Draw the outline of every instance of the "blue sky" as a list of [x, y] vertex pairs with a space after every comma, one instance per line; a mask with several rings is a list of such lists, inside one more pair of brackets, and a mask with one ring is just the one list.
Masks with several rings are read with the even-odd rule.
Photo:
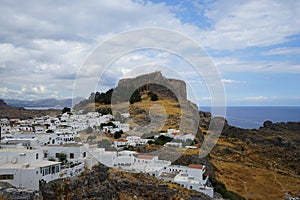
[[[157, 27], [171, 29], [183, 34], [197, 42], [210, 57], [220, 74], [220, 78], [224, 85], [228, 105], [300, 105], [300, 93], [298, 87], [300, 80], [300, 1], [288, 0], [241, 1], [236, 0], [220, 1], [205, 0], [201, 1], [164, 1], [154, 0], [150, 1], [110, 0], [98, 1], [94, 0], [86, 1], [58, 2], [48, 1], [38, 2], [29, 0], [25, 2], [1, 1], [0, 32], [0, 98], [34, 99], [49, 98], [64, 98], [73, 96], [73, 84], [76, 76], [90, 53], [100, 44], [106, 40], [124, 31], [146, 27]], [[110, 87], [114, 87], [119, 78], [129, 76], [130, 67], [156, 61], [172, 67], [176, 71], [186, 71], [184, 78], [191, 83], [191, 87], [201, 88], [201, 92], [196, 91], [195, 100], [199, 105], [209, 105], [211, 97], [205, 86], [195, 85], [197, 81], [201, 82], [201, 77], [189, 77], [188, 64], [171, 55], [164, 55], [159, 51], [139, 51], [124, 56], [113, 63], [104, 80], [105, 84], [99, 87], [104, 90]], [[90, 77], [99, 69], [91, 67], [86, 73], [82, 88], [75, 96], [87, 97], [91, 91], [86, 86], [99, 83]]]

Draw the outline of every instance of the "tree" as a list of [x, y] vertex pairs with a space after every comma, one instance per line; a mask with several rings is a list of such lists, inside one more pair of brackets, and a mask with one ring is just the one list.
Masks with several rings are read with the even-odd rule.
[[71, 109], [67, 107], [64, 107], [62, 110], [62, 114], [69, 112], [71, 112]]
[[151, 101], [157, 101], [158, 99], [158, 95], [154, 93], [151, 95]]
[[114, 138], [116, 139], [120, 138], [123, 133], [123, 132], [121, 129], [120, 131], [116, 131], [114, 134]]
[[93, 132], [93, 128], [89, 126], [86, 130], [86, 133], [89, 134]]
[[56, 161], [55, 158], [51, 157], [47, 160], [50, 161]]
[[96, 140], [96, 136], [92, 135], [90, 135], [87, 137], [87, 141], [91, 141], [92, 142], [95, 138]]
[[155, 144], [158, 145], [163, 145], [168, 142], [172, 141], [172, 138], [171, 138], [167, 136], [162, 135], [160, 136], [155, 140]]
[[94, 98], [94, 100], [96, 103], [107, 104], [111, 104], [111, 99], [113, 91], [113, 89], [112, 89], [108, 90], [108, 91], [104, 93], [96, 92], [95, 94], [93, 93], [91, 94], [90, 99]]
[[60, 162], [65, 163], [67, 160], [67, 155], [64, 153], [59, 153], [58, 158]]
[[132, 95], [131, 96], [129, 101], [131, 105], [132, 104], [134, 104], [132, 103], [138, 102], [142, 100], [140, 92], [137, 90], [136, 89]]

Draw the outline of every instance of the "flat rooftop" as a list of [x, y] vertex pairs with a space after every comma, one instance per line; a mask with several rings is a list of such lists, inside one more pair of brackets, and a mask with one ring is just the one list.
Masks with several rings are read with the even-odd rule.
[[[39, 161], [34, 163], [27, 163], [22, 164], [18, 163], [15, 164], [8, 162], [0, 165], [0, 169], [35, 169], [41, 167], [45, 167], [55, 165], [61, 163], [59, 162], [50, 161], [46, 160], [41, 160], [43, 161]], [[24, 167], [27, 165], [26, 164], [30, 164], [29, 165], [28, 167]]]

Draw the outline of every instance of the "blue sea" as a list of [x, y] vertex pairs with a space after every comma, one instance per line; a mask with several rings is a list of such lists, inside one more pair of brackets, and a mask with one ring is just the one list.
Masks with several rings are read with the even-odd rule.
[[[300, 122], [300, 106], [228, 106], [226, 109], [226, 115], [225, 117], [229, 124], [237, 127], [249, 129], [258, 128], [263, 125], [264, 121], [269, 120], [273, 122], [286, 122], [291, 121], [296, 122]], [[210, 112], [212, 107], [201, 106], [200, 109], [202, 111], [206, 111]]]

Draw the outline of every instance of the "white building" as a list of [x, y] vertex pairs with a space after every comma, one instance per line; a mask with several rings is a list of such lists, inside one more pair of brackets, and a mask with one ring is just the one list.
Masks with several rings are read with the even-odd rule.
[[141, 154], [136, 156], [134, 162], [133, 166], [133, 170], [142, 173], [148, 173], [153, 176], [156, 176], [159, 171], [165, 167], [170, 165], [172, 163], [169, 161], [164, 160], [160, 160], [159, 161], [158, 156], [145, 155]]
[[66, 160], [70, 163], [81, 163], [85, 161], [83, 160], [87, 157], [89, 149], [89, 145], [87, 144], [81, 144], [76, 143], [72, 144], [58, 145], [41, 146], [40, 148], [42, 149], [43, 153], [43, 158], [46, 159], [54, 159], [58, 161], [59, 161], [60, 154], [65, 154], [66, 156]]
[[130, 113], [123, 113], [122, 112], [121, 117], [125, 118], [129, 118], [130, 117]]
[[206, 172], [206, 167], [203, 165], [191, 164], [188, 166], [171, 165], [162, 169], [159, 173], [157, 177], [162, 180], [165, 181], [169, 181], [174, 182], [182, 186], [183, 187], [201, 192], [206, 194], [211, 197], [213, 197], [213, 189], [208, 183], [208, 175], [204, 172]]
[[149, 139], [142, 139], [141, 137], [137, 136], [127, 136], [126, 139], [128, 141], [128, 145], [133, 146], [143, 146], [148, 144]]
[[2, 134], [5, 133], [10, 133], [11, 131], [11, 126], [5, 124], [1, 124], [3, 125], [0, 125], [1, 132]]
[[114, 144], [116, 148], [128, 146], [129, 144], [128, 140], [120, 139], [118, 140], [116, 140], [115, 139]]
[[0, 181], [8, 182], [9, 183], [16, 187], [25, 188], [36, 190], [40, 189], [39, 188], [39, 183], [41, 179], [47, 182], [59, 178], [59, 174], [61, 170], [61, 166], [60, 162], [54, 162], [46, 160], [43, 160], [43, 152], [39, 149], [28, 149], [21, 146], [12, 146], [12, 148], [5, 148], [5, 145], [1, 145], [0, 152]]
[[168, 142], [164, 144], [164, 146], [169, 147], [175, 147], [182, 148], [182, 143], [172, 142]]
[[89, 153], [88, 157], [92, 157], [93, 158], [89, 160], [87, 164], [89, 168], [95, 164], [100, 162], [101, 163], [109, 167], [113, 167], [114, 166], [114, 162], [117, 157], [117, 152], [115, 151], [105, 151], [105, 149], [103, 148], [96, 148], [92, 149], [89, 149]]

